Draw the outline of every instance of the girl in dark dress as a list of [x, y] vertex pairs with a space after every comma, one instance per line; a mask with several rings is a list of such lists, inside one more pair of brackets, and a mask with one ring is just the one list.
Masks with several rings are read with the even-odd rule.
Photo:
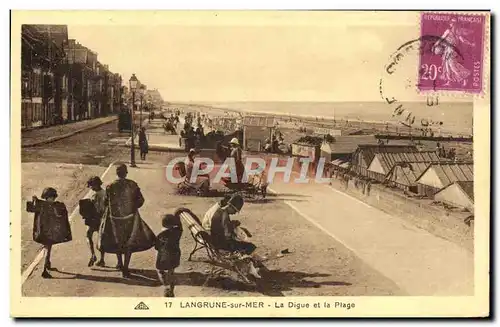
[[[97, 259], [94, 248], [93, 235], [99, 231], [102, 220], [106, 207], [106, 191], [102, 187], [102, 180], [97, 176], [93, 176], [88, 180], [87, 185], [93, 192], [90, 200], [93, 207], [93, 209], [84, 213], [80, 204], [80, 213], [83, 217], [85, 221], [85, 224], [88, 228], [86, 234], [91, 254], [91, 257], [88, 264], [89, 268], [96, 263]], [[101, 267], [105, 267], [104, 255], [105, 257], [105, 252], [101, 250], [100, 253], [100, 258], [96, 265]]]
[[33, 240], [38, 243], [44, 245], [45, 254], [45, 258], [42, 276], [44, 278], [53, 278], [48, 271], [52, 269], [51, 264], [51, 254], [52, 246], [56, 244], [67, 242], [72, 240], [72, 236], [69, 222], [67, 209], [64, 203], [55, 201], [58, 196], [57, 192], [53, 187], [48, 187], [43, 190], [41, 198], [46, 201], [39, 200], [35, 195], [27, 211], [35, 213], [33, 231]]
[[157, 251], [156, 269], [160, 280], [165, 287], [164, 292], [164, 297], [174, 297], [174, 289], [175, 285], [174, 270], [179, 266], [181, 253], [179, 243], [183, 230], [180, 218], [170, 214], [165, 214], [162, 221], [163, 230], [157, 235], [156, 240], [155, 248]]

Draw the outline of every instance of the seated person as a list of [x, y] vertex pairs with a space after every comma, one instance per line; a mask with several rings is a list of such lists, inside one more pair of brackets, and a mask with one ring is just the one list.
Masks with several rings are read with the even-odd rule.
[[267, 139], [265, 140], [264, 151], [269, 153], [272, 152], [272, 147], [271, 143], [269, 139]]
[[211, 222], [214, 215], [219, 209], [226, 206], [231, 197], [232, 196], [226, 195], [222, 200], [214, 204], [205, 214], [202, 222], [202, 226], [205, 230], [210, 231], [211, 227]]
[[[205, 187], [209, 187], [209, 183], [210, 176], [207, 174], [199, 174], [196, 176], [196, 180], [192, 183], [191, 178], [193, 171], [194, 165], [196, 152], [194, 148], [190, 149], [188, 154], [184, 162], [186, 176], [185, 174], [185, 182], [197, 188]], [[202, 164], [200, 164], [200, 171], [202, 168]]]
[[249, 255], [255, 251], [256, 246], [252, 243], [239, 240], [236, 231], [240, 224], [238, 220], [232, 221], [229, 216], [237, 213], [242, 209], [244, 202], [243, 198], [239, 194], [235, 194], [228, 199], [229, 200], [224, 199], [215, 210], [211, 210], [209, 215], [205, 217], [203, 225], [210, 228], [210, 233], [214, 247], [220, 250], [225, 250], [231, 252], [238, 252]]

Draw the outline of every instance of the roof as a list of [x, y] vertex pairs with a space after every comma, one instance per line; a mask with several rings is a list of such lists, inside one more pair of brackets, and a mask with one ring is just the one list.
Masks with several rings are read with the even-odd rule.
[[344, 161], [340, 159], [337, 159], [330, 162], [331, 165], [340, 166]]
[[244, 126], [265, 127], [273, 127], [275, 123], [275, 121], [274, 117], [266, 116], [245, 116], [243, 119], [243, 124]]
[[456, 181], [458, 182], [454, 182], [459, 185], [467, 195], [473, 202], [474, 199], [474, 182], [472, 181]]
[[391, 181], [402, 185], [409, 186], [415, 185], [417, 179], [428, 167], [431, 163], [421, 162], [408, 162], [403, 166], [393, 166], [391, 170], [387, 175], [386, 179]]
[[447, 185], [451, 184], [456, 181], [471, 182], [474, 180], [473, 163], [433, 163], [417, 178], [417, 182], [431, 169], [433, 169], [443, 185]]
[[439, 162], [440, 158], [435, 151], [423, 151], [417, 152], [411, 151], [413, 152], [386, 152], [376, 153], [375, 155], [379, 160], [381, 165], [385, 172], [389, 172], [396, 162], [410, 162], [414, 163], [419, 162]]
[[358, 145], [357, 150], [361, 152], [364, 159], [367, 165], [371, 163], [377, 153], [399, 153], [418, 152], [418, 148], [414, 145], [410, 145], [406, 142], [403, 141], [403, 144], [390, 144], [392, 145], [384, 144], [362, 144]]
[[[457, 181], [444, 187], [438, 191], [435, 195], [435, 199], [450, 203], [464, 207], [468, 208], [473, 205], [474, 201], [473, 188], [473, 182], [468, 181], [466, 182]], [[462, 191], [465, 196], [471, 203], [463, 203], [463, 199], [457, 198], [453, 192], [446, 192], [453, 187], [457, 188]]]
[[163, 100], [163, 99], [160, 92], [156, 89], [152, 89], [154, 90], [147, 90], [146, 92], [149, 97], [154, 101], [157, 101], [162, 102]]
[[334, 142], [328, 144], [330, 148], [332, 154], [342, 154], [353, 153], [358, 147], [358, 145], [362, 143], [367, 144], [377, 144], [377, 139], [372, 135], [348, 135], [344, 136], [334, 136]]

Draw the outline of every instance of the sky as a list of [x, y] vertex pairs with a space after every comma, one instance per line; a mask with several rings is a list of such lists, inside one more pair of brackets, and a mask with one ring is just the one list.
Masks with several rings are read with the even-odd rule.
[[[328, 12], [317, 16], [311, 15], [300, 18], [284, 12], [275, 17], [258, 20], [253, 16], [234, 16], [230, 19], [216, 18], [195, 20], [196, 14], [191, 14], [188, 19], [139, 19], [133, 24], [102, 24], [98, 19], [95, 25], [81, 24], [68, 24], [69, 37], [98, 53], [99, 61], [110, 66], [111, 72], [120, 73], [126, 82], [133, 73], [150, 89], [157, 88], [167, 101], [206, 101], [210, 102], [235, 101], [380, 101], [379, 83], [391, 55], [402, 43], [418, 37], [418, 17], [413, 13], [388, 12], [382, 13], [350, 13]], [[388, 93], [407, 100], [421, 99], [416, 93], [414, 88], [401, 87], [409, 83], [407, 79], [416, 79], [418, 60], [416, 56], [407, 60], [399, 75], [383, 82], [384, 86], [391, 89]]]

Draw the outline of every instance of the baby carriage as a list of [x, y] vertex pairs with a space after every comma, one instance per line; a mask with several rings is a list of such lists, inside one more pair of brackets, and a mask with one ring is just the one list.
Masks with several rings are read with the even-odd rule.
[[188, 180], [187, 177], [186, 167], [184, 162], [180, 162], [176, 164], [174, 169], [179, 173], [180, 177], [184, 178], [183, 181], [177, 184], [177, 193], [184, 195], [188, 195], [207, 196], [210, 191], [210, 180], [208, 175], [204, 175], [197, 176], [197, 180], [193, 183]]
[[251, 175], [248, 176], [248, 180], [245, 182], [232, 182], [230, 178], [221, 178], [222, 183], [231, 193], [236, 192], [241, 193], [244, 197], [256, 200], [260, 200], [265, 198], [267, 194], [267, 189], [268, 183], [264, 171], [259, 174]]

